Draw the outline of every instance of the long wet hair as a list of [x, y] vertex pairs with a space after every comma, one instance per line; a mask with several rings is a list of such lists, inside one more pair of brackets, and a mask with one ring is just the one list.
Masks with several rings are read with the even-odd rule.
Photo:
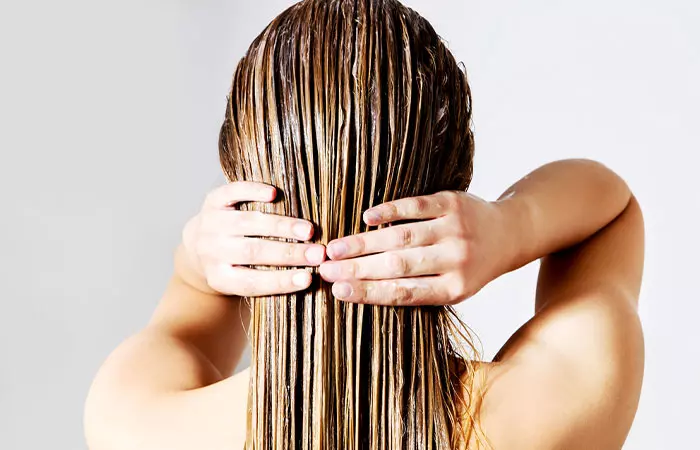
[[[273, 184], [281, 194], [275, 203], [244, 203], [241, 208], [304, 218], [316, 224], [313, 242], [325, 244], [334, 239], [370, 229], [361, 219], [363, 210], [390, 200], [448, 190], [466, 190], [471, 182], [474, 144], [471, 123], [471, 94], [465, 73], [426, 19], [395, 0], [304, 0], [281, 13], [257, 36], [236, 68], [220, 135], [220, 158], [227, 180], [250, 180]], [[330, 284], [315, 274], [311, 287], [300, 293], [250, 298], [252, 313], [250, 333], [252, 360], [248, 405], [247, 450], [297, 449], [378, 450], [452, 449], [469, 440], [476, 427], [470, 382], [475, 352], [470, 335], [450, 307], [390, 307], [343, 303], [333, 298]], [[283, 268], [253, 266], [273, 271]]]

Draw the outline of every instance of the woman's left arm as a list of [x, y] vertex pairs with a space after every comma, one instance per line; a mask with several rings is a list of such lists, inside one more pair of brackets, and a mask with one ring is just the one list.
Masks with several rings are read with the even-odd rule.
[[[245, 347], [250, 311], [243, 297], [289, 293], [308, 288], [312, 275], [305, 269], [258, 270], [246, 267], [252, 265], [295, 266], [317, 266], [325, 257], [324, 246], [307, 242], [313, 234], [313, 224], [302, 219], [235, 209], [235, 203], [247, 201], [269, 202], [275, 198], [275, 188], [266, 184], [240, 181], [222, 186], [209, 193], [200, 213], [188, 221], [183, 232], [183, 241], [175, 252], [174, 272], [155, 312], [146, 327], [120, 344], [108, 357], [96, 375], [85, 402], [84, 427], [87, 443], [92, 450], [123, 450], [217, 448], [244, 442], [246, 421], [247, 372], [231, 375]], [[283, 242], [249, 236], [281, 237], [302, 242]]]

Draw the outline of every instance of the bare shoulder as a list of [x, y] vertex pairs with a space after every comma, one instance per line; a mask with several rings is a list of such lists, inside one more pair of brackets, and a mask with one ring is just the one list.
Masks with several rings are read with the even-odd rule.
[[480, 413], [480, 425], [494, 449], [619, 449], [624, 443], [637, 410], [644, 369], [644, 340], [637, 309], [643, 257], [643, 229], [639, 208], [633, 198], [627, 209], [612, 223], [579, 246], [546, 258], [542, 262], [538, 286], [536, 315], [512, 335], [491, 364], [483, 364], [477, 372], [474, 387], [468, 395], [483, 396]]
[[470, 395], [476, 396], [483, 395], [478, 416], [481, 429], [495, 449], [591, 449], [619, 449], [624, 442], [636, 412], [641, 387], [643, 368], [643, 342], [640, 327], [633, 324], [638, 319], [632, 314], [627, 320], [627, 325], [619, 327], [614, 315], [626, 313], [619, 311], [606, 311], [604, 306], [582, 299], [577, 307], [578, 311], [567, 313], [568, 317], [548, 323], [544, 317], [531, 321], [519, 330], [511, 345], [519, 347], [517, 356], [500, 362], [486, 363], [477, 371]]

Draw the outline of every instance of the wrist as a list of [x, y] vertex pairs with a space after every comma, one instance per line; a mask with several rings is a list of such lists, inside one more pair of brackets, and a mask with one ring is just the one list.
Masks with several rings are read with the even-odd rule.
[[515, 195], [492, 202], [496, 210], [499, 224], [501, 246], [503, 255], [502, 274], [515, 270], [531, 262], [532, 247], [535, 241], [533, 221], [534, 214], [533, 207], [526, 199]]
[[195, 267], [195, 262], [188, 256], [183, 243], [180, 243], [175, 250], [174, 261], [174, 276], [178, 278], [183, 283], [198, 291], [205, 293], [205, 294], [218, 295], [219, 293], [211, 288], [205, 278]]

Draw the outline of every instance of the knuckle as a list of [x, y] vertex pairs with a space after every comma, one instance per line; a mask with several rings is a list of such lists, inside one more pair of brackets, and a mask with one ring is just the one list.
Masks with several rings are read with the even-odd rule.
[[211, 213], [204, 213], [200, 215], [196, 225], [199, 231], [208, 231], [213, 229], [213, 225], [212, 222], [213, 222]]
[[215, 200], [218, 195], [218, 189], [215, 189], [210, 191], [205, 195], [204, 204], [207, 205], [213, 205], [215, 202]]
[[[434, 223], [428, 222], [421, 228], [420, 235], [414, 231], [414, 245], [417, 245], [427, 243], [434, 243], [440, 241], [442, 238], [441, 233], [438, 233], [438, 226], [435, 225], [435, 221]], [[436, 222], [444, 220], [440, 218], [435, 220]]]
[[386, 205], [379, 210], [382, 211], [382, 216], [385, 218], [393, 218], [400, 215], [401, 213], [400, 209], [399, 208], [396, 203], [392, 202], [386, 204], [384, 204]]
[[345, 271], [347, 275], [353, 278], [363, 278], [364, 274], [361, 265], [353, 261], [348, 261], [345, 265]]
[[234, 190], [230, 190], [231, 185], [224, 185], [211, 190], [205, 196], [204, 205], [208, 207], [222, 207], [230, 203], [224, 200], [229, 197], [230, 197]]
[[413, 291], [405, 286], [395, 285], [393, 289], [392, 296], [397, 305], [409, 305], [413, 303], [414, 297]]
[[459, 194], [455, 191], [449, 190], [451, 191], [445, 191], [443, 194], [448, 208], [452, 209], [456, 208], [459, 204], [460, 198], [460, 194]]
[[250, 234], [251, 231], [257, 229], [256, 225], [260, 224], [261, 219], [260, 216], [262, 214], [257, 211], [243, 211], [235, 216], [235, 227], [237, 231], [241, 232], [247, 232]]
[[444, 192], [436, 192], [438, 193], [431, 194], [430, 197], [434, 203], [436, 211], [438, 211], [441, 215], [447, 208], [447, 203], [444, 194]]
[[240, 215], [234, 218], [234, 232], [237, 234], [242, 234], [246, 231], [250, 229], [250, 222], [245, 215]]
[[469, 237], [469, 232], [468, 227], [464, 225], [463, 219], [457, 216], [455, 216], [450, 218], [450, 225], [451, 235], [456, 238], [460, 240], [467, 240]]
[[269, 216], [265, 213], [261, 211], [255, 210], [251, 210], [253, 211], [246, 211], [247, 220], [251, 223], [256, 224], [258, 224], [264, 221]]
[[453, 250], [455, 259], [459, 263], [466, 263], [469, 259], [471, 251], [471, 246], [468, 240], [464, 239], [457, 239], [452, 245]]
[[277, 236], [294, 236], [293, 227], [296, 222], [292, 219], [288, 219], [270, 216], [269, 215], [264, 217], [260, 217], [259, 224], [260, 226], [264, 226], [265, 221], [269, 224], [268, 228]]
[[412, 199], [407, 203], [407, 213], [416, 216], [421, 214], [427, 210], [428, 204], [427, 200], [423, 197], [416, 197]]
[[463, 226], [461, 224], [457, 224], [454, 228], [453, 236], [455, 237], [457, 241], [462, 242], [468, 242], [468, 240], [470, 236], [468, 230]]
[[256, 288], [262, 284], [260, 283], [255, 283], [253, 279], [257, 278], [249, 272], [238, 270], [235, 266], [227, 282], [231, 285], [230, 289], [235, 295], [250, 296], [256, 294]]
[[456, 304], [474, 295], [478, 289], [470, 282], [465, 273], [462, 272], [451, 277], [450, 281], [447, 288], [450, 304]]
[[238, 245], [238, 251], [242, 260], [249, 261], [254, 261], [257, 255], [258, 245], [254, 242], [248, 239], [240, 239]]
[[367, 243], [364, 238], [360, 237], [355, 237], [353, 240], [352, 238], [348, 244], [348, 245], [351, 249], [355, 248], [357, 253], [362, 254], [364, 254], [367, 248]]
[[393, 227], [394, 241], [397, 247], [409, 247], [414, 243], [415, 239], [415, 235], [411, 227], [400, 226], [398, 227]]
[[231, 231], [233, 234], [241, 236], [250, 235], [251, 227], [249, 222], [246, 218], [239, 217], [235, 221]]
[[352, 254], [363, 254], [367, 247], [365, 239], [359, 236], [350, 236], [343, 238], [343, 240], [349, 249]]
[[459, 302], [464, 299], [467, 295], [467, 284], [465, 279], [461, 277], [455, 277], [448, 287], [448, 292], [450, 304], [454, 304]]
[[192, 247], [196, 255], [201, 258], [203, 256], [209, 256], [211, 246], [209, 245], [208, 240], [201, 237], [199, 237], [194, 240]]
[[387, 265], [392, 275], [395, 276], [400, 277], [408, 273], [408, 265], [407, 260], [400, 255], [396, 253], [387, 253]]

